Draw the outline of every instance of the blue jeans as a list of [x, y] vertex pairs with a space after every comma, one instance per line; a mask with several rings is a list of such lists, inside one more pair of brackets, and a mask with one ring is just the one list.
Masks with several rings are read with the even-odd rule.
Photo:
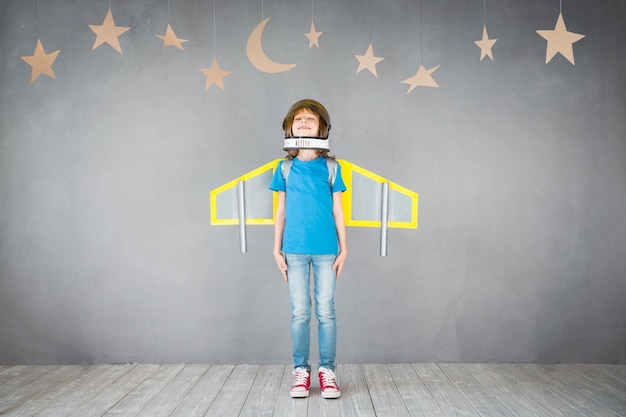
[[312, 266], [314, 277], [314, 289], [315, 313], [318, 323], [318, 340], [320, 360], [319, 366], [335, 371], [336, 341], [336, 323], [334, 301], [336, 282], [336, 272], [331, 269], [337, 255], [310, 255], [292, 254], [286, 253], [285, 257], [288, 267], [287, 271], [292, 311], [291, 327], [292, 335], [294, 368], [302, 367], [310, 370], [309, 360], [310, 340], [311, 303], [310, 294], [310, 271]]

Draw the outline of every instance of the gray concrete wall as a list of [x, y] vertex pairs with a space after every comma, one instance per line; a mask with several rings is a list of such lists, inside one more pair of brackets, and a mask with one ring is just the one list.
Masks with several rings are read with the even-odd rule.
[[[298, 98], [313, 97], [326, 104], [333, 120], [332, 149], [339, 156], [419, 193], [419, 230], [391, 229], [387, 257], [379, 257], [378, 229], [349, 228], [350, 257], [338, 288], [339, 362], [456, 361], [625, 362], [626, 278], [626, 4], [620, 0], [562, 2], [567, 29], [587, 36], [574, 45], [575, 67], [559, 54], [545, 65], [546, 43], [535, 30], [555, 28], [560, 2], [539, 0], [487, 2], [487, 23], [495, 60], [479, 60], [480, 51], [472, 42], [482, 36], [483, 1], [422, 0], [422, 26], [418, 2], [405, 0], [371, 1], [371, 29], [367, 1], [314, 1], [316, 28], [321, 31], [320, 48], [307, 48], [312, 4], [306, 1], [217, 1], [215, 28], [211, 1], [170, 1], [161, 0], [111, 1], [115, 24], [132, 28], [120, 38], [123, 56], [106, 44], [92, 51], [95, 35], [87, 25], [103, 23], [108, 2], [3, 0], [0, 13], [0, 363], [171, 362], [290, 362], [289, 295], [271, 256], [272, 226], [248, 227], [248, 254], [240, 254], [237, 227], [210, 226], [209, 191], [282, 155], [280, 123], [287, 107]], [[263, 17], [271, 17], [262, 39], [266, 53], [277, 61], [299, 65], [288, 73], [268, 74], [254, 69], [245, 54], [246, 39]], [[43, 75], [30, 84], [30, 67], [19, 57], [32, 54], [39, 37], [47, 53], [61, 50], [53, 66], [56, 79]], [[415, 74], [419, 65], [440, 67], [433, 75], [441, 88], [419, 87], [409, 94], [403, 80]], [[210, 67], [214, 55], [227, 72], [224, 92], [214, 85], [206, 90], [201, 67]], [[386, 59], [377, 65], [378, 77], [358, 69], [354, 55], [364, 53], [371, 39], [375, 54]], [[168, 22], [185, 42], [185, 51], [165, 47], [154, 35], [164, 33]]]

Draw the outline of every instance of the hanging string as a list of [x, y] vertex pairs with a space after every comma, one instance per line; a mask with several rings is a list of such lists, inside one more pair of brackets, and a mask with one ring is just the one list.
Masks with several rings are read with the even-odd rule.
[[216, 54], [216, 21], [215, 4], [215, 0], [213, 0], [213, 55], [215, 58]]
[[560, 14], [562, 14], [562, 0], [560, 0]]
[[261, 0], [261, 11], [262, 17], [261, 15], [261, 20], [264, 20], [264, 7], [263, 0]]
[[312, 22], [314, 19], [314, 0], [311, 0], [311, 10]]
[[420, 55], [420, 63], [423, 63], [423, 49], [422, 30], [422, 14], [423, 16], [422, 9], [422, 0], [419, 0], [419, 35]]
[[167, 9], [167, 18], [169, 24], [170, 21], [170, 0], [168, 0], [167, 5], [168, 6]]
[[37, 33], [37, 37], [40, 38], [39, 22], [40, 18], [40, 2], [41, 1], [37, 0], [36, 18], [36, 22], [35, 22]]
[[486, 24], [486, 0], [484, 0], [483, 5], [483, 21], [485, 27]]
[[368, 5], [368, 10], [369, 28], [369, 37], [370, 43], [372, 43], [371, 28], [371, 0], [369, 0]]

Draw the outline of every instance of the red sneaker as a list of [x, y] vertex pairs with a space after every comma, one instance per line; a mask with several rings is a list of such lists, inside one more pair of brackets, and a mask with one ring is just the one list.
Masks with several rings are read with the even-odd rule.
[[290, 396], [293, 398], [303, 398], [309, 396], [310, 384], [310, 371], [304, 368], [298, 368], [293, 371], [294, 376], [295, 374], [294, 382], [290, 390]]
[[319, 381], [321, 390], [321, 394], [322, 398], [330, 399], [339, 398], [341, 394], [340, 390], [336, 382], [336, 377], [333, 371], [329, 369], [323, 367], [319, 369]]

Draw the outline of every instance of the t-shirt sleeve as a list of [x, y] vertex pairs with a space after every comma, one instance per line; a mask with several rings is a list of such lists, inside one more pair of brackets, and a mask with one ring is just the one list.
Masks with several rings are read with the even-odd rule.
[[341, 166], [338, 162], [337, 165], [337, 171], [334, 184], [333, 183], [332, 189], [332, 193], [339, 192], [344, 192], [348, 189], [343, 181], [341, 173]]
[[283, 161], [280, 161], [278, 164], [273, 176], [272, 180], [268, 188], [273, 191], [279, 191], [286, 192], [286, 185], [285, 180], [282, 175], [282, 165]]

